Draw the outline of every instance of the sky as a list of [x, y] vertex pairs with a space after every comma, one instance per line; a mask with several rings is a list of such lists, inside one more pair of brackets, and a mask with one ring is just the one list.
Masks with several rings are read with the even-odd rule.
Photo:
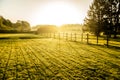
[[82, 24], [89, 8], [89, 6], [93, 0], [0, 0], [0, 15], [7, 19], [11, 20], [12, 22], [16, 22], [18, 20], [22, 20], [27, 21], [32, 25], [30, 26], [34, 26], [40, 24], [50, 24], [59, 25], [57, 26], [64, 24]]

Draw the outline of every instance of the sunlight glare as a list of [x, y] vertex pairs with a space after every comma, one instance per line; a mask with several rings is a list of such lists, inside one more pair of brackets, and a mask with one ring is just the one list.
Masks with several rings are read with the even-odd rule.
[[77, 8], [73, 5], [69, 3], [61, 2], [51, 2], [51, 3], [49, 2], [48, 4], [43, 6], [42, 9], [37, 9], [35, 14], [32, 16], [34, 16], [33, 23], [36, 24], [53, 24], [59, 26], [61, 26], [63, 24], [72, 24], [83, 23], [84, 16], [83, 16], [82, 12], [79, 11], [81, 10], [77, 10]]

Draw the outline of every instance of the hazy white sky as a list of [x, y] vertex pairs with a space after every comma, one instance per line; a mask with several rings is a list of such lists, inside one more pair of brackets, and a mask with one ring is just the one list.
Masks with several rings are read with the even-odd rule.
[[33, 27], [33, 25], [42, 24], [54, 24], [58, 25], [70, 23], [83, 23], [83, 20], [86, 15], [87, 15], [87, 11], [89, 8], [89, 6], [93, 0], [0, 0], [0, 15], [6, 18], [11, 20], [12, 22], [16, 22], [18, 20], [23, 20], [28, 21]]

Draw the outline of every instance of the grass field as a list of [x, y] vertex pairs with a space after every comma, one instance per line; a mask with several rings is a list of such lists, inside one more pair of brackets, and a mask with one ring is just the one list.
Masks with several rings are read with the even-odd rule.
[[[102, 46], [89, 45], [80, 43], [78, 42], [72, 42], [64, 40], [60, 40], [51, 38], [42, 38], [35, 35], [23, 34], [19, 34], [15, 36], [14, 34], [9, 34], [6, 36], [6, 34], [0, 34], [2, 37], [0, 40], [0, 80], [62, 80], [60, 79], [67, 80], [115, 80], [119, 80], [120, 78], [120, 50], [116, 49], [113, 49]], [[4, 38], [5, 36], [8, 38]], [[26, 38], [27, 35], [27, 40]]]

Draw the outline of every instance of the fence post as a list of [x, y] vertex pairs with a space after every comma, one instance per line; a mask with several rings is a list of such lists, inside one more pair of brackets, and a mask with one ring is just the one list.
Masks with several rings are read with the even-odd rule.
[[87, 32], [87, 45], [89, 42], [89, 34]]
[[72, 32], [71, 34], [71, 42], [72, 40]]
[[50, 33], [51, 39], [52, 37], [52, 33]]
[[48, 34], [48, 38], [50, 38], [49, 33]]
[[55, 37], [55, 32], [54, 34], [54, 39]]
[[41, 34], [40, 32], [40, 36], [43, 36]]
[[50, 39], [51, 37], [51, 32], [50, 34]]
[[63, 40], [64, 38], [64, 31], [63, 33]]
[[66, 33], [66, 40], [68, 40], [68, 33]]
[[97, 45], [98, 43], [98, 33], [97, 35]]
[[48, 37], [48, 33], [46, 33], [47, 39]]
[[46, 33], [44, 33], [45, 39], [46, 37]]
[[109, 35], [107, 33], [107, 44], [106, 44], [108, 48], [109, 44]]
[[83, 32], [81, 35], [81, 42], [83, 42]]
[[53, 33], [51, 33], [51, 38], [53, 38]]
[[44, 36], [42, 32], [41, 35], [42, 36]]
[[44, 33], [42, 33], [42, 37], [43, 35], [45, 37]]
[[40, 34], [42, 36], [43, 36], [41, 32]]
[[76, 33], [74, 34], [75, 36], [75, 42], [76, 40]]
[[59, 37], [59, 41], [60, 39], [60, 32], [59, 35], [58, 34]]
[[46, 34], [47, 36], [48, 39], [48, 33]]

